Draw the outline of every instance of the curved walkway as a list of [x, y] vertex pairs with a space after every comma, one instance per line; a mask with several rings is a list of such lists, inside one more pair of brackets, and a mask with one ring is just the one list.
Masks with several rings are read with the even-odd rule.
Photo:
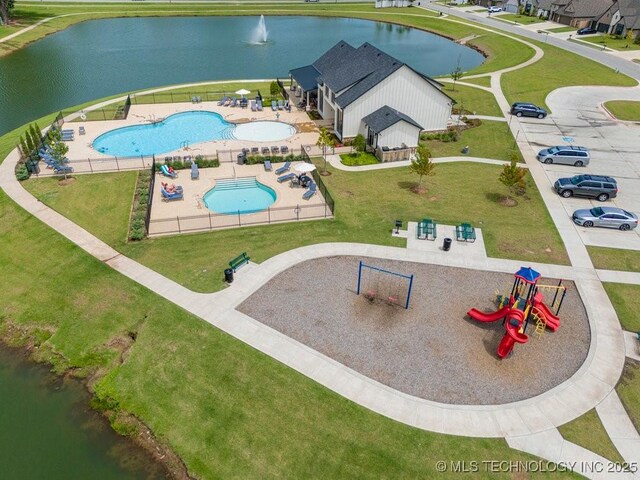
[[[356, 166], [348, 166], [343, 164], [340, 155], [327, 155], [327, 161], [330, 165], [338, 170], [353, 172], [380, 170], [394, 168], [407, 167], [411, 164], [411, 160], [402, 161], [388, 162], [368, 165]], [[511, 162], [505, 161], [478, 157], [458, 156], [453, 157], [442, 157], [432, 159], [432, 162], [437, 164], [442, 163], [468, 162], [489, 164], [502, 166]], [[527, 164], [521, 164], [521, 168], [528, 168]]]

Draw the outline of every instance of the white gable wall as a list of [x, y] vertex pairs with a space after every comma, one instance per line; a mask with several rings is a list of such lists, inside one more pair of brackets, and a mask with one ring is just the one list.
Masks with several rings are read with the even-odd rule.
[[420, 130], [416, 126], [404, 121], [399, 121], [378, 134], [377, 145], [381, 147], [386, 146], [390, 148], [399, 147], [404, 144], [408, 147], [416, 147], [418, 144]]
[[355, 137], [359, 133], [367, 136], [362, 119], [369, 114], [386, 105], [412, 118], [426, 130], [445, 130], [451, 114], [451, 100], [423, 78], [406, 66], [403, 66], [352, 103], [344, 109], [344, 115], [343, 138]]

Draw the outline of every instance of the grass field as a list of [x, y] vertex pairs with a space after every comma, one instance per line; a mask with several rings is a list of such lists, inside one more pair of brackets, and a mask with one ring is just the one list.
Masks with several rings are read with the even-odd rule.
[[[531, 102], [541, 106], [546, 106], [545, 101], [546, 97], [551, 91], [561, 87], [580, 85], [636, 86], [637, 82], [633, 79], [586, 58], [575, 55], [555, 47], [532, 42], [545, 49], [545, 54], [541, 60], [529, 66], [502, 75], [501, 86], [506, 97], [509, 102], [524, 101]], [[586, 76], [584, 72], [590, 72]]]
[[[482, 89], [456, 84], [454, 91], [452, 83], [444, 83], [443, 91], [457, 101], [455, 108], [461, 108], [469, 114], [493, 116], [503, 117], [503, 115], [493, 94]], [[464, 76], [461, 81], [465, 81]]]
[[[478, 127], [461, 130], [459, 138], [457, 142], [443, 142], [435, 140], [429, 140], [424, 142], [430, 150], [433, 157], [438, 158], [438, 157], [459, 156], [463, 147], [470, 146], [469, 156], [509, 161], [514, 144], [514, 139], [505, 122], [482, 120], [482, 124]], [[518, 150], [519, 161], [523, 161]]]
[[605, 289], [615, 309], [623, 329], [633, 332], [640, 332], [640, 316], [638, 312], [640, 312], [640, 285], [612, 283], [603, 283]]
[[494, 17], [494, 18], [511, 23], [515, 23], [523, 25], [527, 25], [545, 22], [541, 19], [539, 17], [522, 15], [518, 14], [512, 14], [506, 13], [508, 14], [501, 14]]
[[591, 246], [587, 246], [587, 249], [595, 268], [600, 269], [630, 271], [640, 271], [640, 251], [619, 249]]
[[488, 76], [482, 76], [484, 77], [471, 78], [467, 78], [463, 77], [460, 81], [464, 83], [469, 83], [477, 85], [486, 87], [490, 87], [491, 85], [491, 78]]
[[580, 417], [558, 428], [563, 437], [567, 440], [594, 452], [613, 462], [624, 463], [623, 459], [613, 444], [595, 410], [591, 410]]
[[640, 121], [640, 101], [608, 101], [604, 105], [617, 119], [625, 121]]
[[616, 390], [626, 410], [638, 431], [640, 431], [640, 363], [630, 359], [627, 359], [622, 376], [616, 388]]
[[556, 33], [575, 32], [577, 29], [573, 27], [566, 26], [564, 27], [559, 27], [547, 29], [545, 31], [552, 33]]
[[593, 36], [579, 37], [580, 40], [591, 43], [595, 45], [602, 46], [616, 50], [621, 51], [636, 50], [640, 50], [640, 44], [637, 44], [632, 41], [625, 38], [618, 38], [607, 35], [597, 35]]

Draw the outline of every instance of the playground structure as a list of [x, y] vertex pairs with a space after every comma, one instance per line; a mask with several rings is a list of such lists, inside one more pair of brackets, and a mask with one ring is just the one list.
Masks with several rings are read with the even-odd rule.
[[390, 305], [398, 305], [408, 309], [410, 301], [414, 275], [407, 275], [387, 270], [374, 266], [365, 264], [360, 260], [358, 270], [357, 295], [363, 294], [367, 300], [373, 303], [377, 300], [381, 300]]
[[[502, 319], [505, 326], [505, 333], [497, 348], [497, 356], [503, 359], [511, 354], [516, 343], [525, 344], [529, 339], [526, 330], [530, 322], [535, 322], [535, 332], [540, 338], [546, 329], [556, 332], [560, 326], [559, 312], [566, 294], [566, 288], [560, 279], [557, 285], [546, 285], [537, 283], [541, 277], [540, 273], [530, 268], [524, 267], [514, 274], [515, 280], [509, 297], [497, 295], [500, 308], [496, 312], [484, 313], [474, 308], [466, 312], [468, 316], [478, 322], [492, 322]], [[546, 289], [554, 291], [554, 295], [550, 307], [545, 303], [542, 291]]]

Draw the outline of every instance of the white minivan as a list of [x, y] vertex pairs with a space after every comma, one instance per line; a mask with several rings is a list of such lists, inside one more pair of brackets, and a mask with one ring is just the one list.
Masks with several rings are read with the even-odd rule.
[[590, 155], [588, 149], [584, 147], [574, 146], [554, 146], [540, 151], [537, 156], [538, 160], [546, 164], [552, 164], [554, 163], [572, 165], [576, 167], [581, 167], [589, 164], [590, 160]]

